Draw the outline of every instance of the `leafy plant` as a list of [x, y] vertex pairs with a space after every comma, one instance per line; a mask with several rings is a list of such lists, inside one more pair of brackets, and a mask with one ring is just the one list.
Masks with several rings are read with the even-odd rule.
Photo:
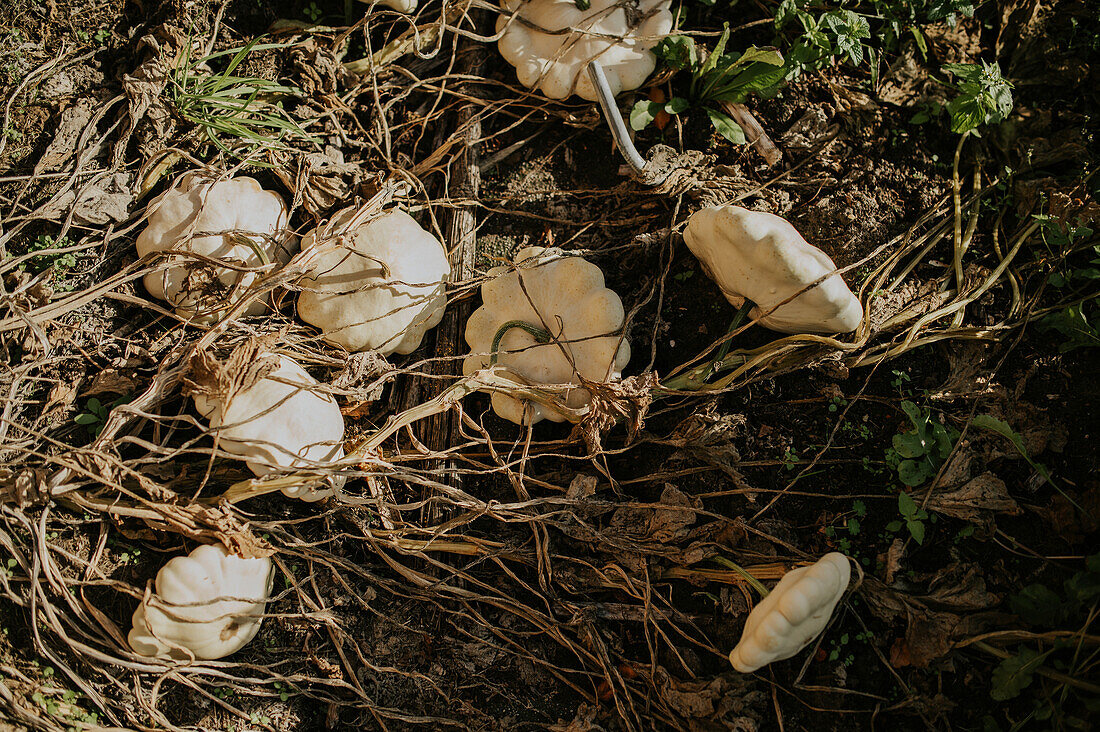
[[[1058, 351], [1065, 353], [1079, 348], [1100, 346], [1100, 331], [1094, 321], [1100, 306], [1096, 288], [1100, 283], [1100, 245], [1080, 248], [1080, 243], [1093, 238], [1094, 230], [1083, 222], [1073, 224], [1045, 215], [1036, 215], [1041, 224], [1042, 238], [1050, 260], [1060, 263], [1060, 268], [1047, 275], [1047, 283], [1052, 287], [1079, 301], [1047, 315], [1037, 322], [1041, 330], [1058, 332], [1063, 338]], [[1081, 254], [1090, 257], [1086, 262], [1080, 262], [1076, 257]]]
[[886, 530], [895, 533], [900, 531], [903, 526], [908, 529], [909, 533], [917, 543], [922, 545], [925, 537], [925, 526], [924, 521], [929, 519], [928, 513], [923, 509], [919, 508], [914, 500], [909, 494], [902, 492], [898, 498], [898, 509], [904, 520], [900, 521], [893, 521], [886, 525]]
[[[298, 138], [316, 145], [318, 141], [304, 130], [282, 107], [282, 100], [301, 96], [301, 90], [274, 81], [257, 77], [236, 76], [235, 73], [251, 52], [285, 48], [285, 44], [260, 44], [257, 38], [243, 47], [217, 52], [193, 61], [186, 51], [191, 44], [184, 44], [185, 52], [179, 65], [174, 70], [166, 89], [172, 106], [181, 117], [203, 129], [208, 139], [221, 150], [236, 157], [244, 157], [264, 149], [287, 149], [284, 138]], [[231, 57], [224, 70], [215, 74], [204, 73], [203, 69], [225, 56]], [[234, 150], [229, 147], [235, 142], [244, 144], [244, 150]]]
[[1012, 84], [1003, 78], [999, 66], [995, 63], [984, 62], [980, 64], [946, 64], [942, 69], [956, 78], [956, 85], [959, 95], [947, 103], [946, 108], [951, 117], [951, 131], [962, 134], [976, 133], [979, 127], [1003, 121], [1011, 111], [1013, 103]]
[[907, 34], [911, 34], [922, 55], [927, 56], [927, 42], [920, 27], [933, 23], [944, 22], [952, 28], [956, 25], [958, 16], [973, 17], [975, 8], [971, 0], [872, 0], [872, 5], [877, 15], [882, 18], [883, 24], [881, 31], [877, 33], [885, 50], [895, 50], [899, 47], [901, 38]]
[[[33, 273], [37, 274], [51, 267], [59, 271], [69, 269], [77, 265], [77, 254], [72, 252], [36, 256], [29, 260], [25, 266]], [[49, 235], [40, 235], [31, 243], [27, 245], [27, 252], [43, 251], [67, 248], [73, 246], [73, 242], [66, 237], [57, 239]]]
[[[1100, 553], [1087, 557], [1085, 568], [1064, 580], [1060, 593], [1041, 583], [1031, 584], [1009, 599], [1009, 607], [1028, 625], [1055, 630], [1062, 629], [1072, 632], [1046, 635], [1041, 648], [1021, 644], [1011, 653], [997, 652], [1003, 658], [991, 674], [990, 696], [996, 701], [1002, 702], [1016, 698], [1033, 686], [1037, 677], [1045, 677], [1055, 687], [1037, 695], [1031, 716], [1051, 729], [1087, 729], [1085, 719], [1100, 710], [1100, 702], [1095, 696], [1095, 685], [1077, 681], [1095, 674], [1095, 654], [1083, 653], [1078, 639], [1088, 637], [1091, 626], [1100, 614], [1096, 606], [1100, 600]], [[1089, 692], [1089, 697], [1082, 696], [1082, 709], [1074, 709], [1070, 695], [1074, 689]], [[1053, 674], [1046, 669], [1048, 665], [1056, 670]]]
[[915, 403], [905, 400], [901, 405], [913, 426], [912, 430], [894, 436], [892, 440], [893, 448], [886, 451], [886, 463], [897, 471], [900, 481], [907, 486], [914, 487], [921, 485], [934, 476], [950, 454], [954, 443], [960, 433], [933, 420], [929, 412], [921, 410]]
[[793, 20], [798, 20], [803, 32], [795, 40], [787, 55], [785, 77], [796, 78], [806, 71], [818, 70], [832, 64], [837, 57], [855, 66], [860, 65], [866, 56], [874, 51], [864, 45], [863, 40], [871, 37], [870, 25], [865, 18], [848, 9], [840, 8], [813, 15], [795, 0], [783, 0], [775, 16], [776, 29], [780, 30]]
[[1030, 648], [1022, 647], [1019, 653], [1004, 660], [994, 669], [991, 678], [991, 697], [997, 701], [1006, 701], [1017, 696], [1032, 683], [1035, 670], [1040, 667], [1050, 651], [1040, 653]]
[[120, 405], [130, 401], [131, 397], [127, 395], [118, 398], [109, 405], [104, 405], [98, 398], [92, 397], [86, 403], [84, 412], [80, 413], [74, 418], [74, 422], [85, 427], [91, 437], [96, 437], [101, 433], [107, 418], [111, 410]]
[[776, 49], [768, 47], [751, 47], [742, 53], [725, 53], [730, 32], [728, 22], [714, 49], [709, 52], [698, 47], [693, 38], [685, 36], [668, 36], [654, 49], [657, 56], [673, 71], [689, 71], [691, 79], [687, 89], [665, 102], [642, 100], [636, 103], [630, 115], [630, 126], [636, 130], [644, 129], [662, 112], [672, 115], [679, 115], [693, 109], [705, 110], [715, 130], [735, 145], [747, 142], [743, 129], [721, 107], [727, 103], [742, 103], [752, 93], [764, 95], [774, 94], [784, 78], [783, 58]]

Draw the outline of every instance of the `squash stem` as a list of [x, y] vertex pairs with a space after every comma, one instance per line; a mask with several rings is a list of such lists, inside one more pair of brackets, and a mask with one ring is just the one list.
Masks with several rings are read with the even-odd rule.
[[611, 91], [602, 67], [597, 60], [592, 60], [587, 64], [587, 69], [596, 91], [599, 103], [614, 139], [625, 160], [635, 174], [642, 175], [646, 162], [638, 151], [630, 137], [628, 130]]
[[762, 599], [768, 596], [769, 591], [760, 581], [739, 565], [724, 557], [720, 556], [714, 556], [712, 560], [736, 572], [759, 593]]
[[519, 329], [523, 330], [532, 336], [538, 343], [545, 344], [550, 343], [554, 337], [546, 330], [521, 320], [512, 320], [503, 323], [496, 333], [492, 342], [491, 349], [490, 366], [495, 365], [498, 360], [500, 343], [504, 335], [511, 329]]
[[735, 365], [740, 365], [744, 360], [732, 361], [726, 364], [726, 358], [732, 345], [732, 339], [730, 335], [740, 327], [750, 311], [756, 306], [752, 301], [746, 300], [735, 314], [726, 332], [726, 338], [715, 358], [711, 361], [663, 382], [661, 386], [668, 390], [683, 391], [693, 391], [701, 389], [710, 377]]
[[741, 306], [736, 312], [726, 332], [725, 340], [720, 348], [715, 360], [712, 363], [712, 371], [705, 377], [708, 378], [722, 368], [723, 362], [727, 355], [732, 345], [732, 335], [741, 325], [753, 307], [755, 307], [755, 303], [746, 299]]

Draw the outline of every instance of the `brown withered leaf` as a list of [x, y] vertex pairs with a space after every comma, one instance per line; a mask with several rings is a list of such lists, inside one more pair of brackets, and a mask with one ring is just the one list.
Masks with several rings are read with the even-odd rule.
[[[696, 510], [702, 509], [702, 499], [685, 494], [674, 485], [666, 483], [660, 498], [662, 506], [654, 511], [648, 522], [648, 536], [662, 543], [669, 543], [681, 538], [687, 533], [687, 529], [696, 522]], [[684, 508], [670, 508], [680, 505]]]
[[59, 170], [79, 152], [85, 152], [78, 149], [80, 139], [93, 117], [96, 105], [93, 99], [83, 98], [61, 112], [54, 137], [33, 168], [36, 177], [45, 172]]
[[114, 368], [107, 368], [97, 373], [89, 387], [83, 391], [83, 396], [89, 396], [106, 393], [113, 394], [128, 394], [134, 391], [137, 385], [133, 379]]
[[605, 728], [594, 722], [600, 711], [599, 705], [589, 705], [585, 703], [581, 703], [572, 721], [568, 723], [561, 719], [554, 725], [548, 727], [549, 732], [604, 732]]
[[354, 193], [367, 176], [361, 166], [355, 163], [345, 163], [339, 150], [329, 149], [322, 153], [311, 153], [295, 157], [298, 169], [292, 174], [288, 155], [286, 165], [275, 166], [274, 172], [294, 194], [294, 203], [301, 206], [317, 221], [324, 219], [336, 206], [352, 198]]
[[254, 534], [248, 524], [237, 518], [228, 504], [213, 506], [191, 503], [186, 505], [157, 504], [154, 509], [162, 516], [159, 520], [145, 519], [151, 528], [158, 530], [167, 530], [204, 543], [219, 542], [231, 552], [245, 558], [271, 557], [276, 551], [266, 541]]
[[112, 164], [118, 167], [126, 155], [126, 149], [132, 137], [136, 137], [142, 159], [149, 159], [165, 145], [175, 127], [174, 117], [165, 102], [164, 91], [181, 49], [191, 41], [185, 33], [167, 24], [159, 26], [141, 38], [138, 44], [138, 50], [147, 53], [146, 59], [130, 74], [123, 74], [122, 87], [128, 101], [128, 124], [119, 137], [112, 154]]
[[383, 392], [386, 382], [382, 377], [394, 371], [393, 367], [385, 358], [374, 351], [365, 351], [352, 354], [346, 360], [343, 369], [332, 378], [331, 385], [335, 391], [350, 392], [347, 399], [354, 404], [348, 406], [348, 410], [354, 410], [379, 399]]
[[[679, 449], [671, 456], [670, 463], [685, 460], [699, 461], [719, 469], [740, 489], [751, 491], [751, 487], [736, 466], [741, 456], [732, 441], [744, 428], [747, 421], [743, 415], [718, 413], [713, 402], [704, 408], [697, 410], [677, 426], [666, 443]], [[753, 498], [751, 492], [748, 497]]]
[[901, 569], [901, 563], [904, 556], [904, 552], [905, 542], [900, 538], [895, 538], [885, 555], [884, 568], [884, 576], [886, 584], [892, 584], [897, 574]]
[[1054, 531], [1057, 536], [1071, 544], [1080, 544], [1091, 534], [1100, 529], [1100, 487], [1095, 482], [1078, 492], [1067, 491], [1066, 497], [1060, 494], [1053, 495], [1049, 506], [1032, 508]]
[[949, 651], [956, 640], [980, 632], [996, 614], [982, 611], [992, 607], [1001, 600], [998, 596], [988, 591], [976, 565], [957, 565], [945, 569], [926, 595], [913, 595], [896, 590], [871, 577], [865, 577], [861, 591], [871, 610], [878, 617], [889, 622], [903, 618], [907, 624], [903, 645], [897, 645], [892, 651], [892, 663], [907, 663], [922, 669]]
[[68, 411], [73, 405], [77, 397], [77, 391], [82, 377], [78, 377], [70, 381], [61, 380], [52, 387], [49, 393], [45, 404], [43, 408], [43, 413], [48, 414], [53, 411], [57, 410], [63, 413]]
[[1005, 483], [991, 472], [987, 471], [953, 490], [933, 492], [925, 505], [928, 510], [972, 523], [986, 525], [991, 523], [991, 513], [1006, 513], [1010, 515], [1019, 515], [1021, 511], [1018, 504], [1008, 493]]
[[592, 452], [602, 451], [602, 435], [620, 421], [625, 422], [629, 443], [644, 426], [644, 420], [653, 398], [653, 391], [658, 385], [657, 375], [651, 371], [615, 382], [600, 383], [585, 381], [584, 385], [591, 395], [590, 411], [581, 423], [576, 426], [574, 432], [579, 432]]
[[269, 334], [256, 338], [251, 338], [234, 349], [224, 361], [207, 351], [198, 351], [189, 361], [187, 370], [182, 379], [184, 396], [197, 393], [219, 400], [224, 403], [230, 401], [234, 395], [248, 389], [277, 369], [278, 361], [269, 351], [278, 338], [278, 334]]
[[50, 492], [46, 482], [46, 473], [43, 469], [27, 468], [16, 472], [0, 467], [0, 501], [12, 504], [22, 509], [30, 507], [43, 505], [50, 500]]

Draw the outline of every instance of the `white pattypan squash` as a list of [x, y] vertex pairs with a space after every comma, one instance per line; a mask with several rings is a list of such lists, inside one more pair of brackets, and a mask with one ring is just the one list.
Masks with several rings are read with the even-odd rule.
[[158, 572], [155, 582], [155, 592], [143, 600], [132, 616], [133, 627], [128, 636], [128, 644], [141, 656], [180, 660], [213, 660], [232, 654], [249, 642], [259, 630], [267, 601], [272, 591], [273, 572], [270, 558], [243, 558], [230, 554], [220, 545], [202, 545], [188, 555], [172, 558]]
[[396, 209], [345, 232], [356, 211], [350, 208], [340, 212], [328, 223], [313, 230], [303, 239], [303, 252], [320, 245], [333, 248], [318, 255], [311, 265], [311, 275], [303, 279], [297, 307], [300, 318], [322, 330], [325, 339], [353, 351], [372, 349], [384, 355], [395, 352], [407, 355], [418, 347], [426, 331], [440, 323], [446, 306], [445, 283], [452, 272], [444, 248], [439, 240], [421, 227], [405, 212]]
[[[343, 458], [344, 421], [338, 405], [331, 395], [320, 390], [318, 382], [293, 360], [278, 354], [275, 358], [276, 368], [252, 384], [229, 395], [215, 395], [204, 392], [191, 393], [196, 409], [209, 420], [210, 430], [217, 433], [219, 449], [244, 461], [254, 474], [261, 477], [279, 471], [298, 469], [307, 470], [320, 463], [337, 461]], [[317, 490], [307, 486], [294, 486], [281, 491], [287, 496], [313, 502], [332, 494], [332, 490]]]
[[[517, 253], [514, 267], [491, 268], [481, 290], [483, 304], [468, 319], [464, 336], [473, 353], [463, 362], [466, 375], [491, 364], [493, 342], [503, 325], [518, 321], [549, 332], [555, 341], [541, 345], [531, 333], [517, 326], [505, 331], [499, 343], [497, 363], [532, 383], [577, 385], [566, 393], [564, 401], [571, 408], [581, 408], [591, 400], [588, 391], [580, 386], [580, 377], [595, 383], [618, 380], [631, 355], [629, 345], [620, 335], [626, 317], [619, 295], [606, 288], [601, 268], [581, 258], [531, 246]], [[522, 402], [500, 393], [491, 396], [492, 408], [500, 416], [518, 424], [533, 424], [545, 418], [559, 423], [565, 418], [552, 408], [531, 402]]]
[[849, 559], [842, 554], [834, 552], [826, 555], [812, 565], [789, 571], [762, 601], [749, 614], [740, 641], [730, 654], [730, 660], [736, 671], [750, 673], [772, 662], [792, 657], [805, 647], [825, 628], [836, 606], [846, 591], [850, 577]]
[[[178, 183], [149, 203], [147, 225], [135, 242], [140, 257], [157, 251], [178, 250], [240, 266], [257, 267], [274, 262], [286, 263], [292, 253], [294, 239], [288, 230], [288, 213], [283, 200], [277, 193], [263, 189], [257, 181], [249, 177], [215, 180], [194, 172], [181, 177]], [[200, 259], [182, 256], [171, 259], [181, 264], [149, 273], [144, 279], [145, 286], [151, 295], [170, 303], [181, 317], [205, 319], [231, 305], [225, 298], [236, 288], [242, 290], [252, 283], [259, 275], [208, 263]], [[248, 315], [262, 313], [266, 308], [263, 302], [254, 302], [247, 311]]]
[[611, 91], [615, 94], [641, 86], [656, 67], [656, 58], [651, 49], [673, 28], [670, 0], [592, 0], [588, 10], [579, 10], [574, 0], [503, 0], [503, 8], [519, 17], [501, 14], [497, 22], [497, 33], [504, 32], [497, 45], [503, 57], [515, 67], [519, 81], [529, 88], [538, 87], [548, 98], [564, 99], [574, 94], [591, 101], [597, 100], [596, 90], [586, 70], [589, 61], [597, 60], [604, 69]]
[[746, 299], [756, 304], [751, 316], [757, 318], [821, 278], [825, 279], [758, 321], [764, 327], [786, 333], [812, 333], [833, 334], [853, 331], [860, 323], [864, 314], [860, 303], [836, 271], [836, 265], [824, 252], [808, 243], [786, 220], [768, 213], [751, 211], [737, 206], [723, 205], [703, 209], [690, 216], [684, 235], [685, 242], [733, 305], [740, 308]]
[[[378, 0], [378, 4], [389, 7], [394, 10], [399, 12], [408, 14], [415, 11], [418, 4], [418, 0]], [[376, 0], [359, 0], [365, 3], [372, 3]]]

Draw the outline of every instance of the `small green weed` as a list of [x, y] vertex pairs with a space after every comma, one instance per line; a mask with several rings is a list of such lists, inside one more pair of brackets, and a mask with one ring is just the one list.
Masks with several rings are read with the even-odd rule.
[[128, 395], [118, 398], [109, 405], [104, 405], [98, 398], [92, 397], [86, 402], [85, 411], [75, 416], [74, 422], [85, 427], [91, 437], [95, 438], [101, 433], [110, 411], [121, 404], [128, 403], [132, 397]]
[[[77, 262], [77, 254], [72, 252], [35, 256], [20, 267], [36, 274], [53, 267], [58, 275], [76, 266]], [[27, 253], [66, 248], [73, 246], [73, 242], [66, 237], [56, 238], [49, 235], [39, 235], [34, 241], [27, 245]]]
[[[297, 138], [319, 145], [317, 140], [303, 129], [282, 107], [282, 100], [301, 97], [300, 89], [262, 78], [235, 76], [235, 72], [251, 52], [287, 48], [286, 44], [259, 44], [257, 38], [243, 47], [218, 52], [194, 61], [185, 53], [179, 66], [174, 69], [166, 88], [170, 103], [180, 116], [201, 128], [212, 143], [222, 151], [234, 157], [243, 158], [265, 149], [287, 149], [284, 138]], [[223, 72], [212, 74], [204, 73], [199, 69], [228, 56], [229, 60]], [[264, 165], [254, 160], [253, 164]]]
[[895, 533], [899, 532], [904, 526], [915, 541], [922, 546], [925, 536], [925, 520], [936, 521], [936, 516], [930, 518], [928, 513], [923, 509], [919, 508], [914, 500], [909, 494], [901, 492], [898, 498], [898, 508], [903, 520], [890, 522], [886, 527], [887, 531]]
[[951, 117], [951, 131], [960, 134], [977, 133], [977, 128], [1003, 121], [1011, 111], [1013, 105], [1012, 86], [1001, 74], [999, 66], [995, 63], [984, 62], [980, 64], [946, 64], [942, 70], [955, 76], [958, 96], [947, 103], [946, 108]]
[[1100, 331], [1095, 322], [1100, 306], [1100, 300], [1097, 296], [1097, 287], [1100, 283], [1100, 245], [1084, 246], [1095, 234], [1094, 229], [1082, 222], [1075, 224], [1059, 220], [1047, 215], [1034, 216], [1041, 224], [1040, 230], [1048, 261], [1058, 262], [1058, 268], [1047, 275], [1047, 283], [1058, 292], [1063, 302], [1070, 299], [1077, 301], [1043, 317], [1037, 324], [1041, 330], [1058, 333], [1063, 339], [1059, 346], [1059, 352], [1066, 353], [1080, 348], [1100, 346]]
[[800, 3], [795, 0], [783, 0], [776, 13], [775, 20], [776, 30], [780, 30], [794, 19], [801, 25], [802, 31], [787, 54], [786, 73], [787, 78], [795, 78], [808, 71], [816, 71], [834, 63], [836, 59], [847, 60], [852, 66], [859, 66], [866, 56], [875, 52], [864, 45], [863, 40], [871, 38], [871, 30], [867, 19], [848, 9], [838, 8], [815, 15], [805, 9], [807, 3]]
[[[1087, 558], [1085, 569], [1075, 573], [1063, 582], [1060, 591], [1038, 582], [1029, 585], [1008, 600], [1011, 610], [1029, 625], [1045, 629], [1071, 631], [1037, 646], [1022, 643], [996, 666], [991, 675], [990, 696], [994, 701], [1003, 702], [1019, 697], [1027, 690], [1034, 688], [1035, 695], [1030, 716], [1043, 729], [1089, 729], [1087, 720], [1100, 711], [1100, 699], [1084, 692], [1083, 687], [1070, 682], [1076, 679], [1095, 678], [1096, 654], [1084, 653], [1078, 639], [1089, 637], [1091, 627], [1100, 615], [1100, 553]], [[1046, 666], [1052, 667], [1060, 675], [1054, 679], [1044, 679], [1043, 689], [1035, 689], [1036, 678], [1042, 677]]]
[[904, 485], [912, 487], [919, 486], [934, 477], [951, 452], [955, 441], [959, 435], [958, 431], [932, 420], [930, 412], [922, 410], [912, 401], [903, 401], [901, 405], [913, 426], [913, 430], [893, 436], [893, 447], [885, 451], [886, 463], [897, 471], [899, 478]]
[[785, 470], [789, 471], [793, 470], [800, 461], [800, 459], [796, 451], [792, 448], [788, 448], [781, 457], [780, 460]]

